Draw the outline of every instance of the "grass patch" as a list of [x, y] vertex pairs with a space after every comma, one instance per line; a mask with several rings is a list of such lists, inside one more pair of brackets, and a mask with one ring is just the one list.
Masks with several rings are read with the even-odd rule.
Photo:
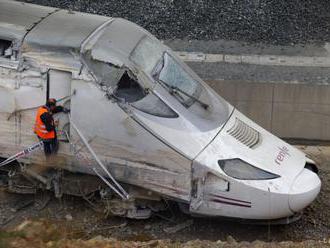
[[6, 231], [0, 230], [0, 248], [8, 248], [9, 244], [9, 243], [12, 239], [19, 238], [25, 238], [25, 233], [20, 231]]

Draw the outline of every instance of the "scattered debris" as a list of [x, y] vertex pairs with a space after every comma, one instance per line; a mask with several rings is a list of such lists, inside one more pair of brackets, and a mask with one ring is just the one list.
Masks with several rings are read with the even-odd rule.
[[150, 230], [151, 229], [151, 225], [145, 225], [144, 228], [146, 230]]
[[12, 215], [12, 216], [7, 217], [4, 221], [0, 223], [1, 228], [2, 227], [5, 226], [13, 220], [15, 219], [16, 215]]
[[73, 219], [72, 215], [71, 214], [67, 214], [66, 213], [65, 218], [67, 221], [72, 221]]
[[192, 219], [171, 227], [164, 228], [164, 231], [169, 234], [172, 234], [180, 231], [192, 225], [193, 225], [194, 221]]
[[11, 211], [15, 213], [29, 206], [30, 206], [35, 203], [34, 199], [30, 198], [28, 199], [19, 199], [11, 209]]
[[236, 244], [237, 243], [235, 239], [230, 235], [228, 235], [226, 241], [230, 244]]
[[123, 228], [127, 226], [127, 222], [125, 222], [118, 225], [106, 226], [99, 227], [94, 229], [95, 232], [95, 230], [99, 231], [113, 229], [118, 229]]
[[34, 206], [36, 210], [40, 211], [44, 209], [48, 204], [50, 202], [51, 198], [50, 194], [44, 193], [43, 195], [42, 193], [40, 199], [35, 199], [35, 203]]

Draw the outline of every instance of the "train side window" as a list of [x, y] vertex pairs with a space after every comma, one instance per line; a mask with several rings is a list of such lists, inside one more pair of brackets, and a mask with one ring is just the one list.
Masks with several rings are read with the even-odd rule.
[[166, 118], [176, 118], [179, 116], [157, 96], [150, 92], [146, 92], [139, 84], [136, 80], [131, 77], [127, 71], [123, 75], [118, 82], [117, 87], [114, 93], [115, 97], [121, 98], [125, 100], [125, 102], [131, 103], [131, 106], [143, 112], [156, 116]]
[[0, 39], [0, 58], [13, 59], [14, 57], [14, 61], [16, 59], [15, 55], [16, 53], [13, 49], [13, 43], [12, 41]]
[[131, 77], [130, 76], [127, 71], [122, 75], [122, 76], [118, 82], [114, 94], [116, 97], [124, 99], [126, 103], [127, 102], [130, 103], [135, 102], [145, 97], [146, 95], [145, 91], [143, 89], [138, 83], [136, 80]]
[[147, 96], [140, 100], [132, 104], [133, 107], [145, 113], [159, 117], [166, 118], [177, 118], [180, 116], [163, 101], [157, 96], [153, 93], [150, 92]]

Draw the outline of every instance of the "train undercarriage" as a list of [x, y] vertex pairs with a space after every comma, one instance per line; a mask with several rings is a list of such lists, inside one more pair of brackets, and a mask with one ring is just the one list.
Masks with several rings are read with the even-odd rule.
[[51, 192], [56, 198], [60, 199], [65, 195], [79, 197], [83, 199], [96, 211], [103, 212], [105, 216], [117, 216], [135, 219], [145, 219], [149, 218], [155, 213], [167, 210], [172, 202], [168, 199], [164, 199], [154, 192], [135, 186], [122, 184], [123, 188], [129, 193], [130, 197], [128, 200], [119, 199], [116, 195], [101, 179], [96, 176], [80, 173], [75, 173], [62, 169], [50, 168], [39, 165], [27, 165], [15, 162], [1, 168], [0, 173], [0, 186], [10, 193], [23, 194], [29, 194], [34, 195], [41, 191]]

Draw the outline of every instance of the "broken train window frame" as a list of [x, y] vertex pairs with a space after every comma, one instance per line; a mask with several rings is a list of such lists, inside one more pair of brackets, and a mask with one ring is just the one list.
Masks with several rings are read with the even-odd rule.
[[[190, 72], [189, 68], [176, 57], [172, 52], [168, 51], [164, 51], [161, 57], [154, 67], [151, 73], [151, 77], [154, 79], [156, 83], [160, 84], [163, 88], [167, 89], [170, 94], [187, 109], [191, 107], [196, 101], [206, 106], [205, 109], [207, 109], [207, 104], [200, 102], [199, 98], [203, 91], [203, 87], [201, 83], [199, 78], [197, 78], [194, 74]], [[196, 90], [192, 93], [186, 93], [184, 89], [176, 85], [173, 85], [160, 79], [160, 75], [164, 69], [165, 63], [165, 55], [174, 62], [175, 66], [185, 73], [194, 81], [196, 85]], [[188, 98], [186, 101], [184, 97]]]
[[[131, 52], [130, 51], [129, 60], [131, 61], [147, 74], [151, 74], [156, 66], [157, 66], [160, 60], [162, 60], [163, 54], [168, 50], [166, 46], [165, 46], [156, 38], [152, 35], [150, 34], [146, 34], [142, 36], [142, 37], [137, 43]], [[153, 57], [156, 53], [160, 53], [154, 58], [158, 58], [157, 59], [153, 64], [152, 63], [150, 68], [146, 68], [148, 67], [147, 63], [142, 64], [144, 63], [141, 62], [146, 60], [145, 59], [140, 57], [144, 57], [150, 54], [145, 54], [144, 55], [143, 50], [147, 49], [150, 53], [151, 50], [153, 53]], [[150, 56], [147, 56], [149, 59], [150, 61]], [[148, 44], [146, 43], [151, 42]]]
[[5, 55], [6, 54], [0, 55], [0, 67], [8, 68], [9, 69], [13, 69], [17, 70], [19, 65], [19, 58], [18, 60], [19, 53], [19, 49], [16, 49], [16, 41], [11, 39], [5, 38], [0, 37], [0, 46], [2, 41], [10, 43], [8, 48], [4, 47], [4, 51], [2, 52], [8, 51], [6, 50], [11, 49], [11, 52], [10, 57], [6, 58]]
[[[116, 93], [117, 88], [113, 91], [113, 95], [116, 97], [123, 100], [124, 103], [129, 105], [133, 107], [133, 109], [136, 109], [144, 113], [152, 115], [157, 117], [164, 118], [178, 118], [179, 116], [176, 112], [165, 103], [152, 89], [147, 88], [143, 87], [140, 81], [136, 75], [128, 68], [126, 66], [125, 73], [122, 75], [124, 76], [126, 72], [128, 76], [137, 83], [141, 90], [143, 91], [144, 95], [143, 97], [136, 101], [130, 102], [128, 102], [124, 99], [117, 96], [116, 96], [115, 91]], [[118, 88], [118, 84], [121, 79], [119, 79], [117, 86]]]
[[[136, 75], [132, 71], [131, 69], [125, 66], [119, 67], [108, 62], [108, 63], [100, 61], [90, 58], [90, 63], [93, 63], [94, 60], [98, 63], [102, 63], [115, 67], [119, 69], [121, 68], [125, 71], [120, 78], [117, 78], [116, 87], [107, 86], [99, 77], [89, 65], [86, 61], [85, 58], [81, 58], [83, 66], [87, 68], [92, 77], [94, 82], [96, 83], [100, 90], [106, 93], [106, 97], [110, 100], [115, 100], [120, 107], [124, 108], [126, 104], [127, 104], [133, 108], [145, 113], [155, 116], [163, 118], [177, 118], [180, 116], [162, 100], [153, 91], [148, 88], [145, 88]], [[128, 102], [124, 99], [117, 96], [116, 92], [119, 82], [126, 72], [130, 78], [135, 81], [144, 93], [144, 97], [136, 101], [132, 102]], [[153, 97], [154, 104], [145, 102], [149, 96]]]
[[[132, 62], [152, 78], [154, 84], [161, 84], [161, 86], [167, 89], [171, 95], [186, 108], [191, 107], [197, 101], [204, 109], [208, 109], [208, 104], [203, 103], [199, 99], [203, 91], [203, 87], [200, 78], [186, 65], [167, 47], [151, 34], [145, 34], [137, 43], [132, 51], [130, 52], [129, 59]], [[175, 81], [166, 83], [159, 78], [165, 65], [165, 59], [173, 62], [168, 65], [180, 72], [178, 75], [181, 75], [181, 81], [177, 86]], [[189, 93], [181, 86], [187, 86], [189, 88], [193, 87], [193, 82], [196, 86], [193, 93]], [[150, 56], [150, 51], [152, 51], [152, 56]], [[191, 83], [188, 86], [187, 81]], [[155, 57], [157, 60], [153, 61]], [[185, 85], [183, 81], [186, 81]]]

